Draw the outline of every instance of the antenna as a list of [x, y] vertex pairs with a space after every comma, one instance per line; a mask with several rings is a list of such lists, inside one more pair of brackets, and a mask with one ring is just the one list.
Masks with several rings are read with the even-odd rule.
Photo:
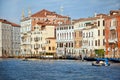
[[64, 10], [62, 9], [65, 7], [61, 6], [60, 7], [60, 14], [62, 15]]

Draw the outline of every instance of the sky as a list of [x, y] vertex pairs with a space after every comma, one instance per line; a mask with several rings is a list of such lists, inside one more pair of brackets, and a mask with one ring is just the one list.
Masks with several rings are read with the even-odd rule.
[[110, 10], [116, 10], [120, 9], [120, 0], [0, 0], [0, 18], [2, 19], [6, 19], [12, 22], [14, 22], [18, 24], [20, 24], [21, 14], [22, 16], [22, 12], [24, 9], [25, 15], [26, 17], [28, 14], [28, 9], [31, 9], [32, 13], [33, 14], [43, 9], [47, 9], [48, 10], [53, 11], [59, 14], [61, 13], [60, 10], [61, 5], [63, 7], [63, 11], [62, 14], [68, 16], [69, 16], [73, 19], [77, 19], [82, 18], [90, 17], [94, 16], [94, 13], [98, 13], [96, 14], [103, 13], [108, 14]]

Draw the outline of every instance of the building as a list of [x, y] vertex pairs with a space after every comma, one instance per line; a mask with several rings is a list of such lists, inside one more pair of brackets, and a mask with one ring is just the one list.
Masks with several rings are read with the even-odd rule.
[[104, 44], [105, 32], [104, 34], [105, 23], [104, 18], [108, 16], [104, 14], [97, 14], [93, 17], [87, 18], [82, 18], [78, 20], [74, 23], [74, 27], [75, 27], [74, 29], [75, 33], [74, 38], [75, 36], [74, 40], [75, 38], [74, 42], [75, 40], [74, 44], [75, 52], [83, 57], [93, 57], [97, 56], [101, 57], [99, 56], [103, 57], [104, 55], [104, 48], [105, 50]]
[[80, 26], [84, 24], [83, 23], [82, 21], [85, 19], [80, 19], [74, 22], [74, 52], [76, 55], [76, 57], [82, 58], [86, 55], [83, 53], [82, 46], [82, 39], [83, 39], [82, 35], [82, 31], [84, 28], [84, 26]]
[[0, 57], [13, 57], [18, 55], [19, 53], [19, 47], [20, 43], [19, 45], [20, 41], [19, 43], [20, 39], [19, 37], [20, 35], [19, 34], [20, 26], [14, 23], [8, 21], [4, 19], [0, 19]]
[[[45, 25], [44, 23], [44, 25], [40, 23], [36, 24], [36, 26], [34, 27], [34, 31], [31, 32], [31, 54], [33, 54], [37, 56], [43, 56], [48, 53], [50, 52], [51, 54], [50, 49], [49, 51], [47, 47], [48, 45], [47, 40], [51, 37], [55, 37], [55, 26], [51, 25]], [[53, 44], [56, 43], [55, 41]], [[48, 44], [51, 45], [51, 44], [52, 43]], [[54, 44], [53, 46], [55, 47]], [[54, 50], [56, 51], [55, 48]], [[49, 47], [51, 47], [50, 45]], [[53, 53], [55, 53], [54, 51]]]
[[12, 27], [13, 25], [12, 30], [12, 53], [14, 57], [19, 57], [20, 55], [20, 25], [18, 25], [14, 23], [12, 23]]
[[46, 45], [45, 49], [46, 53], [47, 56], [45, 57], [49, 57], [54, 58], [52, 57], [56, 58], [57, 58], [56, 49], [57, 48], [56, 39], [55, 37], [48, 37], [50, 38], [46, 38]]
[[105, 39], [106, 47], [105, 45], [106, 49], [105, 52], [106, 50], [106, 54], [105, 57], [112, 58], [120, 58], [120, 10], [112, 10], [111, 9], [110, 14], [105, 20], [106, 24], [105, 27]]
[[55, 37], [55, 33], [56, 27], [58, 24], [68, 24], [70, 22], [70, 18], [67, 16], [63, 16], [58, 14], [54, 12], [52, 12], [44, 9], [34, 14], [31, 14], [31, 12], [29, 9], [28, 14], [29, 14], [28, 17], [26, 17], [24, 16], [24, 12], [22, 13], [21, 24], [21, 55], [23, 56], [32, 57], [41, 56], [39, 55], [44, 54], [42, 53], [47, 51], [45, 49], [46, 47], [46, 39], [50, 37]]
[[57, 52], [56, 50], [58, 57], [64, 57], [68, 56], [73, 57], [75, 56], [74, 51], [74, 26], [71, 24], [67, 24], [69, 25], [59, 25], [56, 30], [56, 36], [57, 48]]

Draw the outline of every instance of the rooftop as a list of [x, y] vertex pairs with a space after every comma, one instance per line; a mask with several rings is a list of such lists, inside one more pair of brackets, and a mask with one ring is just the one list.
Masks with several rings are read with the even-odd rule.
[[6, 20], [4, 19], [0, 19], [0, 22], [12, 25], [14, 27], [19, 27], [21, 26], [17, 24]]

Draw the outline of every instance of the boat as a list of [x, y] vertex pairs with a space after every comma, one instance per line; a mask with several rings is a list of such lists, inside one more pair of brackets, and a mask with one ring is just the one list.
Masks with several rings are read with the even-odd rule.
[[110, 62], [109, 64], [108, 59], [97, 59], [97, 61], [92, 62], [92, 66], [110, 66]]
[[27, 60], [29, 59], [26, 58], [22, 59], [22, 61], [29, 61]]
[[120, 58], [109, 58], [110, 61], [116, 63], [120, 63]]

